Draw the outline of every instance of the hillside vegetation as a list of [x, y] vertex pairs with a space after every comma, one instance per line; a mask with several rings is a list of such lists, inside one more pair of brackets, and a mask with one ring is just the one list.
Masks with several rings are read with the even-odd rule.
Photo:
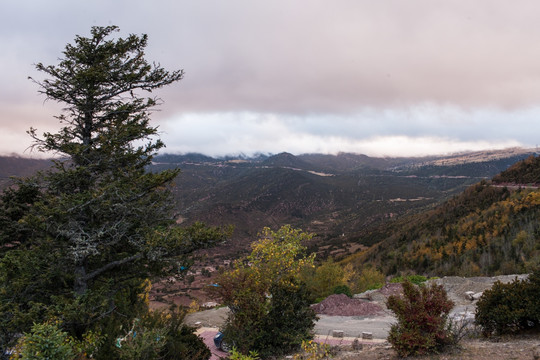
[[12, 183], [10, 177], [14, 176], [23, 177], [32, 175], [37, 171], [47, 169], [51, 164], [51, 160], [27, 158], [16, 156], [0, 156], [0, 191], [8, 186]]
[[212, 225], [233, 224], [236, 230], [230, 243], [235, 243], [235, 249], [245, 249], [263, 226], [277, 228], [286, 223], [317, 235], [309, 245], [310, 251], [317, 251], [321, 257], [332, 256], [337, 257], [353, 253], [359, 248], [372, 245], [384, 238], [385, 234], [375, 234], [373, 228], [380, 227], [385, 229], [402, 216], [427, 210], [483, 179], [488, 179], [506, 169], [517, 161], [526, 158], [531, 152], [509, 151], [427, 158], [374, 158], [363, 155], [342, 153], [337, 155], [309, 154], [296, 156], [287, 153], [253, 158], [236, 158], [218, 159], [206, 157], [196, 154], [158, 156], [153, 166], [156, 170], [178, 165], [183, 173], [177, 178], [175, 196], [183, 222], [202, 221]]
[[[402, 219], [389, 228], [376, 230], [373, 235], [383, 240], [367, 251], [349, 257], [344, 261], [359, 264], [367, 262], [374, 264], [387, 274], [410, 271], [430, 275], [457, 275], [466, 276], [493, 275], [529, 272], [540, 264], [540, 191], [534, 186], [520, 187], [519, 184], [527, 185], [538, 183], [540, 171], [540, 158], [532, 156], [517, 163], [488, 182], [483, 181], [470, 187], [465, 191], [432, 210]], [[500, 183], [509, 183], [515, 185], [510, 189]]]
[[528, 157], [528, 158], [513, 165], [505, 171], [498, 175], [493, 178], [493, 183], [509, 183], [529, 185], [536, 185], [540, 184], [540, 157], [536, 157], [532, 155]]

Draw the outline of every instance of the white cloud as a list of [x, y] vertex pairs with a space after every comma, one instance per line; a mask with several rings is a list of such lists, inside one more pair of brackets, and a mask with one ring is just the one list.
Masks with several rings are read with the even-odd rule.
[[434, 2], [430, 0], [397, 1], [393, 0], [321, 0], [256, 2], [251, 0], [207, 1], [167, 0], [148, 1], [131, 0], [79, 2], [64, 0], [50, 0], [46, 5], [27, 0], [5, 3], [0, 14], [0, 40], [3, 45], [0, 57], [0, 130], [2, 134], [0, 152], [10, 152], [20, 144], [28, 127], [51, 128], [52, 113], [58, 108], [37, 95], [37, 88], [26, 76], [39, 77], [32, 63], [56, 64], [66, 44], [77, 35], [87, 36], [91, 26], [117, 24], [122, 29], [120, 36], [145, 33], [149, 34], [148, 60], [159, 62], [168, 69], [185, 68], [186, 79], [157, 93], [165, 102], [162, 111], [154, 114], [154, 119], [161, 124], [169, 151], [195, 151], [215, 154], [288, 151], [293, 152], [377, 151], [385, 144], [390, 148], [397, 138], [422, 152], [421, 144], [431, 144], [436, 152], [443, 147], [451, 149], [502, 144], [536, 145], [540, 127], [540, 50], [538, 45], [540, 2], [529, 0], [512, 3], [501, 0], [490, 0]]
[[[323, 115], [306, 116], [241, 112], [203, 114], [197, 113], [184, 114], [161, 122], [162, 138], [167, 145], [166, 152], [199, 152], [211, 155], [253, 154], [257, 152], [274, 153], [285, 151], [297, 154], [318, 152], [325, 153], [353, 152], [376, 156], [416, 156], [432, 154], [447, 154], [453, 152], [522, 146], [529, 147], [534, 145], [535, 134], [523, 130], [536, 126], [533, 118], [540, 113], [540, 109], [532, 109], [522, 114], [496, 112], [488, 110], [466, 113], [458, 109], [432, 106], [421, 106], [413, 109], [376, 111], [372, 109], [351, 116]], [[491, 128], [495, 128], [496, 135], [492, 133]], [[531, 136], [518, 136], [527, 133]]]

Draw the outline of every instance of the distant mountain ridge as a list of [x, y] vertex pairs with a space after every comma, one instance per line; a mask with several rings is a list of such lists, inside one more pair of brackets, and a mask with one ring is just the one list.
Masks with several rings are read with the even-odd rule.
[[0, 190], [4, 187], [9, 185], [11, 182], [10, 178], [14, 176], [23, 177], [29, 176], [40, 170], [46, 169], [51, 165], [51, 161], [47, 159], [37, 159], [15, 156], [0, 156]]
[[305, 154], [295, 155], [285, 152], [277, 154], [261, 154], [251, 157], [243, 155], [236, 156], [212, 157], [198, 153], [176, 154], [166, 154], [156, 155], [155, 162], [175, 163], [180, 165], [186, 163], [225, 163], [244, 162], [253, 164], [262, 163], [272, 166], [292, 167], [340, 171], [348, 171], [366, 168], [385, 170], [393, 169], [398, 170], [430, 166], [439, 167], [445, 167], [488, 162], [506, 161], [508, 167], [515, 162], [514, 159], [522, 159], [532, 154], [536, 154], [536, 149], [511, 148], [507, 149], [469, 152], [448, 155], [417, 157], [371, 157], [366, 155], [353, 153], [323, 154]]

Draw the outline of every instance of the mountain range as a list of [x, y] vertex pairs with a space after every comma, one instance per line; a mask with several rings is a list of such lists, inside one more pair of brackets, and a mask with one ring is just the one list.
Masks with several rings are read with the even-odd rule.
[[384, 228], [406, 215], [428, 211], [474, 184], [491, 178], [515, 163], [536, 152], [532, 150], [508, 149], [504, 150], [457, 154], [441, 157], [407, 158], [379, 158], [347, 153], [333, 155], [315, 154], [293, 155], [288, 153], [252, 158], [231, 158], [217, 159], [199, 154], [163, 155], [156, 157], [153, 166], [156, 170], [179, 166], [183, 171], [176, 180], [175, 195], [179, 214], [178, 221], [187, 223], [202, 221], [213, 225], [232, 224], [236, 229], [230, 244], [237, 251], [246, 250], [246, 244], [255, 239], [259, 230], [266, 226], [276, 228], [286, 223], [317, 235], [309, 247], [324, 257], [329, 255], [341, 257], [377, 243], [385, 237], [377, 229]]
[[[485, 260], [479, 265], [479, 258], [466, 264], [434, 265], [437, 259], [450, 259], [452, 240], [432, 240], [433, 236], [443, 237], [454, 232], [459, 233], [455, 226], [465, 227], [456, 216], [465, 203], [473, 211], [482, 212], [490, 207], [482, 203], [486, 197], [505, 201], [505, 186], [495, 187], [489, 180], [508, 171], [516, 171], [511, 166], [535, 154], [534, 149], [511, 149], [415, 158], [369, 157], [365, 155], [342, 153], [336, 155], [314, 154], [294, 155], [287, 153], [250, 157], [215, 158], [200, 154], [164, 154], [156, 156], [149, 171], [180, 167], [181, 173], [175, 180], [173, 191], [177, 212], [177, 222], [187, 224], [200, 221], [213, 225], [234, 225], [235, 231], [229, 242], [215, 250], [227, 257], [233, 257], [248, 250], [248, 245], [263, 227], [277, 228], [285, 224], [316, 234], [309, 246], [310, 250], [318, 253], [321, 259], [329, 256], [356, 264], [367, 262], [384, 269], [386, 273], [405, 268], [420, 272], [441, 272], [452, 273], [451, 266], [460, 274], [478, 266], [477, 273], [501, 271], [500, 266], [488, 265]], [[27, 176], [38, 170], [50, 166], [50, 161], [12, 157], [0, 157], [0, 186], [8, 186], [10, 176]], [[513, 175], [497, 180], [499, 184], [512, 183], [517, 177]], [[435, 256], [423, 248], [426, 243], [441, 253]], [[384, 249], [394, 249], [393, 253]]]

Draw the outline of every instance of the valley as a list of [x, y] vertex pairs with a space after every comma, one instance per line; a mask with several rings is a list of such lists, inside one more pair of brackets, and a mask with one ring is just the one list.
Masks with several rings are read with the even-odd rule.
[[[446, 245], [446, 255], [428, 255], [435, 244], [441, 243], [446, 230], [460, 221], [459, 216], [468, 216], [491, 206], [492, 202], [507, 193], [503, 180], [489, 185], [486, 181], [532, 154], [511, 152], [511, 156], [494, 158], [491, 152], [485, 161], [476, 153], [474, 162], [464, 162], [462, 156], [451, 165], [441, 166], [423, 160], [400, 159], [385, 159], [377, 163], [373, 160], [360, 157], [354, 163], [350, 154], [335, 157], [336, 162], [343, 157], [347, 157], [348, 165], [318, 162], [316, 167], [299, 158], [286, 153], [260, 161], [236, 160], [229, 164], [221, 162], [191, 164], [183, 163], [183, 172], [177, 180], [179, 202], [186, 205], [181, 213], [183, 223], [189, 223], [194, 218], [214, 225], [232, 224], [236, 227], [233, 235], [224, 245], [203, 251], [199, 262], [194, 269], [191, 286], [168, 288], [176, 302], [187, 306], [196, 298], [202, 303], [210, 300], [204, 290], [205, 284], [210, 283], [215, 271], [227, 267], [231, 260], [245, 254], [263, 226], [277, 227], [286, 223], [316, 234], [308, 247], [310, 252], [316, 252], [319, 263], [329, 256], [359, 270], [370, 263], [387, 275], [402, 271], [411, 271], [432, 276], [455, 275], [493, 275], [527, 270], [517, 261], [511, 262], [505, 255], [519, 250], [523, 259], [535, 259], [535, 251], [518, 249], [499, 251], [495, 242], [485, 249], [474, 240], [469, 240], [469, 247], [476, 255], [452, 254], [452, 245]], [[438, 240], [429, 240], [430, 248], [423, 249], [420, 240], [429, 236], [430, 228]], [[206, 185], [199, 189], [189, 178], [204, 178]], [[311, 169], [333, 175], [323, 177], [310, 173]], [[509, 236], [515, 236], [518, 231], [509, 230]], [[529, 224], [529, 230], [534, 231], [534, 224]], [[505, 238], [499, 238], [498, 243], [505, 242]], [[522, 223], [516, 220], [516, 229]], [[524, 217], [535, 217], [530, 213]]]
[[372, 158], [362, 155], [351, 154], [323, 155], [312, 154], [295, 156], [285, 153], [272, 156], [247, 159], [216, 159], [196, 154], [158, 156], [153, 166], [158, 170], [179, 166], [182, 171], [176, 180], [174, 193], [178, 207], [179, 221], [188, 224], [198, 220], [213, 225], [233, 224], [235, 232], [224, 250], [233, 254], [243, 251], [265, 225], [274, 228], [286, 224], [317, 234], [309, 250], [320, 252], [321, 257], [352, 254], [358, 247], [373, 245], [381, 240], [374, 228], [385, 227], [402, 216], [428, 210], [459, 193], [471, 185], [492, 177], [534, 152], [530, 150], [509, 149], [508, 151], [464, 154], [435, 158]]
[[[513, 179], [499, 178], [496, 183], [481, 188], [471, 186], [489, 180], [535, 152], [531, 150], [509, 149], [505, 151], [493, 151], [442, 157], [412, 158], [375, 158], [353, 154], [324, 155], [312, 154], [295, 156], [287, 153], [253, 158], [232, 158], [216, 159], [198, 154], [158, 155], [149, 170], [156, 171], [179, 167], [182, 173], [175, 179], [173, 191], [178, 223], [187, 225], [199, 221], [218, 226], [231, 225], [235, 228], [233, 235], [219, 246], [198, 251], [198, 260], [183, 281], [171, 282], [164, 280], [153, 285], [154, 307], [166, 307], [170, 304], [189, 306], [195, 300], [200, 304], [211, 300], [205, 290], [217, 271], [228, 267], [231, 261], [247, 253], [258, 232], [265, 226], [276, 228], [285, 224], [316, 234], [308, 245], [308, 251], [317, 253], [318, 262], [328, 257], [352, 264], [358, 269], [369, 263], [388, 274], [405, 270], [434, 275], [479, 275], [484, 271], [493, 274], [505, 271], [486, 261], [486, 255], [471, 253], [465, 263], [452, 253], [454, 243], [443, 238], [459, 233], [459, 229], [450, 231], [449, 223], [458, 224], [460, 216], [468, 216], [491, 206], [491, 201], [502, 196]], [[49, 165], [50, 161], [19, 158], [0, 158], [2, 185], [8, 184], [12, 175], [26, 176]], [[534, 249], [534, 239], [523, 238], [523, 244]], [[483, 249], [470, 246], [485, 240], [469, 239], [470, 250]], [[510, 243], [518, 233], [512, 230]], [[534, 232], [535, 226], [531, 223], [528, 228]], [[516, 270], [511, 266], [505, 272]], [[525, 221], [532, 213], [519, 221]], [[483, 271], [481, 263], [487, 266]]]

